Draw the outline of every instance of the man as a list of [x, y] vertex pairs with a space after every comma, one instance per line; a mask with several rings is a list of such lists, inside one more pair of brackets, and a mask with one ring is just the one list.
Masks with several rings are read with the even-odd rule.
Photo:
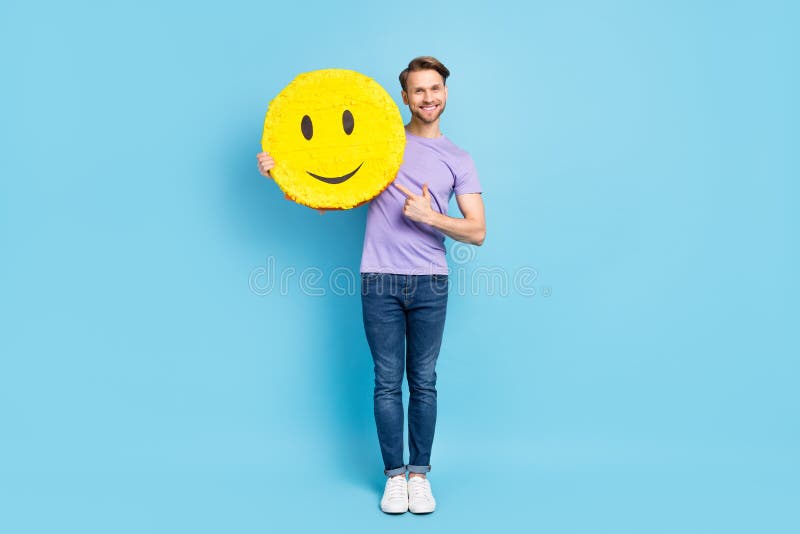
[[[403, 102], [410, 108], [411, 120], [406, 126], [406, 144], [403, 163], [392, 185], [370, 202], [361, 262], [362, 311], [366, 337], [373, 357], [375, 374], [374, 411], [379, 441], [387, 479], [381, 506], [385, 513], [431, 513], [436, 504], [426, 474], [431, 469], [430, 458], [437, 413], [436, 366], [444, 329], [449, 283], [443, 236], [480, 246], [485, 238], [485, 220], [480, 184], [472, 158], [443, 135], [440, 130], [440, 118], [445, 109], [448, 93], [446, 81], [450, 71], [434, 57], [424, 56], [413, 59], [399, 77]], [[408, 424], [410, 463], [404, 464], [402, 382], [405, 369], [409, 386]], [[274, 163], [269, 153], [258, 153], [259, 170], [267, 177]], [[447, 216], [448, 203], [454, 193], [463, 218]]]

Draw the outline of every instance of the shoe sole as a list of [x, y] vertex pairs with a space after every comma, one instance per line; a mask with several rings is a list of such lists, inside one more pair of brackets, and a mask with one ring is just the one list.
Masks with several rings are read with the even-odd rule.
[[396, 515], [405, 513], [409, 510], [407, 508], [405, 509], [392, 510], [388, 509], [388, 510], [381, 507], [381, 511], [387, 514]]

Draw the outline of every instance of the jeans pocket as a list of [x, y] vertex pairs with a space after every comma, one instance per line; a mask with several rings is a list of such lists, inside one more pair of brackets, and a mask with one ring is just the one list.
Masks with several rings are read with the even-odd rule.
[[431, 288], [434, 294], [440, 295], [448, 293], [449, 288], [449, 276], [446, 274], [431, 274]]
[[381, 273], [367, 272], [369, 273], [361, 273], [361, 292], [362, 296], [372, 295], [377, 293], [377, 289], [380, 285]]

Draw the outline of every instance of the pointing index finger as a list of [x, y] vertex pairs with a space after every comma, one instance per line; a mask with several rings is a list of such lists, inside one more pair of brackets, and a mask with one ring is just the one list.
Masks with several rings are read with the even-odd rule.
[[413, 197], [414, 195], [412, 192], [405, 187], [393, 181], [393, 185], [402, 192], [409, 198]]

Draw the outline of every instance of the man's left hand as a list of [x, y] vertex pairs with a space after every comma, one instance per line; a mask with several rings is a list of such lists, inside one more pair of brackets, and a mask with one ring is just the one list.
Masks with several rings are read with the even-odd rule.
[[427, 184], [423, 184], [422, 195], [415, 194], [405, 187], [396, 183], [392, 184], [407, 196], [403, 211], [404, 215], [414, 221], [430, 224], [436, 212], [431, 208], [431, 195], [428, 189]]

